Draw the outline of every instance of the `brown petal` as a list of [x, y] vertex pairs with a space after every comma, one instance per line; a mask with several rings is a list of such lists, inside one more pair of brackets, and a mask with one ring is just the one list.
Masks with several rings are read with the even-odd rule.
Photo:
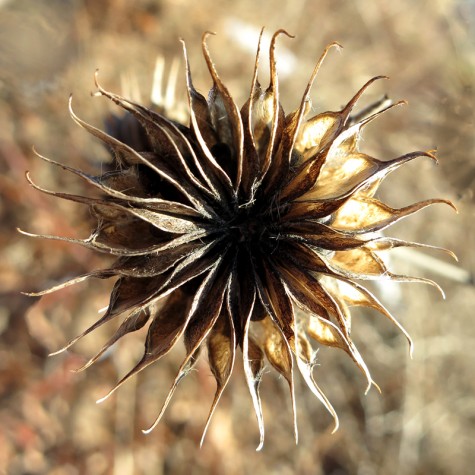
[[320, 152], [310, 159], [305, 161], [298, 169], [287, 184], [283, 188], [280, 197], [280, 201], [284, 203], [300, 197], [310, 190], [315, 184], [319, 176], [327, 154], [327, 152]]
[[217, 142], [214, 130], [211, 123], [208, 105], [205, 100], [203, 104], [203, 97], [197, 93], [192, 84], [190, 69], [185, 44], [182, 40], [186, 71], [188, 98], [190, 109], [191, 128], [193, 131], [206, 164], [204, 168], [209, 169], [209, 173], [215, 176], [217, 180], [213, 185], [220, 187], [217, 191], [219, 195], [224, 194], [230, 196], [234, 195], [233, 185], [229, 177], [218, 163], [210, 150]]
[[149, 429], [142, 432], [148, 433], [154, 429], [159, 422], [169, 404], [178, 384], [181, 380], [192, 368], [196, 362], [202, 343], [209, 333], [220, 315], [226, 289], [230, 280], [225, 278], [227, 269], [229, 273], [229, 263], [218, 261], [208, 274], [195, 295], [192, 304], [190, 312], [180, 334], [185, 332], [185, 345], [187, 354], [170, 389], [165, 401], [159, 414]]
[[182, 334], [190, 317], [191, 312], [191, 308], [193, 304], [192, 299], [185, 294], [179, 289], [169, 297], [164, 305], [156, 314], [150, 325], [145, 343], [145, 350], [142, 359], [137, 363], [135, 367], [126, 374], [107, 395], [97, 401], [99, 403], [104, 401], [124, 383], [131, 377], [136, 374], [168, 353]]
[[199, 302], [200, 307], [190, 320], [185, 331], [184, 338], [185, 347], [188, 355], [192, 354], [203, 342], [214, 326], [221, 312], [225, 307], [223, 304], [225, 294], [229, 285], [230, 277], [230, 268], [231, 264], [227, 256], [222, 259], [213, 285], [212, 294], [213, 300], [208, 302], [204, 301]]
[[228, 145], [230, 153], [229, 159], [234, 162], [225, 168], [232, 168], [232, 178], [234, 182], [235, 190], [238, 190], [241, 181], [243, 164], [243, 126], [239, 109], [232, 98], [228, 90], [219, 77], [210, 56], [206, 41], [207, 37], [212, 33], [207, 32], [203, 35], [202, 42], [203, 54], [213, 81], [213, 87], [210, 92], [208, 100], [211, 121], [220, 141]]
[[349, 199], [349, 197], [345, 197], [338, 199], [329, 199], [301, 201], [293, 201], [290, 203], [284, 203], [279, 210], [282, 222], [293, 221], [299, 221], [307, 219], [321, 219], [329, 216], [333, 213]]
[[124, 277], [120, 277], [115, 284], [110, 297], [110, 301], [105, 314], [93, 324], [73, 339], [69, 341], [67, 345], [52, 354], [58, 354], [68, 349], [79, 340], [104, 324], [112, 320], [123, 312], [139, 307], [145, 307], [149, 302], [152, 296], [156, 295], [165, 280], [164, 276], [140, 279]]
[[90, 278], [97, 278], [104, 279], [112, 277], [119, 274], [118, 272], [108, 269], [101, 270], [95, 270], [81, 275], [68, 280], [62, 283], [41, 291], [37, 292], [21, 292], [25, 295], [35, 297], [44, 295], [49, 294], [84, 281]]
[[263, 273], [262, 277], [256, 275], [256, 281], [259, 298], [270, 316], [263, 319], [261, 324], [265, 327], [266, 334], [264, 342], [260, 346], [264, 346], [264, 350], [269, 361], [272, 365], [280, 374], [284, 376], [288, 383], [291, 396], [294, 421], [294, 433], [296, 442], [298, 442], [298, 434], [296, 414], [295, 398], [293, 376], [293, 361], [290, 346], [294, 340], [294, 316], [293, 307], [289, 296], [282, 282], [277, 269], [268, 262], [263, 259], [262, 268], [256, 271]]
[[[279, 96], [278, 77], [276, 69], [275, 48], [277, 37], [282, 34], [292, 37], [284, 30], [280, 29], [274, 33], [271, 41], [269, 53], [270, 73], [270, 83], [264, 94], [255, 101], [252, 111], [252, 122], [257, 125], [254, 128], [254, 140], [258, 147], [258, 152], [260, 157], [264, 154], [264, 160], [260, 160], [261, 165], [260, 178], [260, 182], [267, 173], [273, 161], [277, 146], [280, 140], [283, 128], [283, 124], [285, 116], [279, 102]], [[262, 142], [263, 147], [259, 146]]]
[[[268, 191], [280, 187], [281, 183], [287, 177], [293, 157], [294, 149], [301, 126], [303, 118], [310, 108], [310, 90], [320, 67], [329, 50], [333, 47], [339, 47], [338, 43], [333, 43], [327, 46], [316, 65], [302, 97], [299, 108], [285, 118], [281, 141], [280, 141], [278, 150], [272, 162], [268, 175], [266, 178]], [[282, 198], [285, 199], [289, 190], [284, 190]], [[293, 167], [298, 163], [292, 163]]]
[[301, 154], [302, 158], [305, 162], [314, 157], [322, 150], [328, 146], [336, 137], [341, 130], [342, 122], [342, 117], [340, 112], [324, 112], [313, 117], [301, 125], [295, 145], [295, 150]]
[[[111, 208], [120, 212], [132, 214], [162, 230], [171, 233], [190, 233], [198, 231], [201, 228], [193, 222], [193, 218], [199, 217], [201, 215], [193, 209], [179, 203], [169, 202], [164, 200], [160, 203], [152, 203], [153, 210], [143, 209], [127, 206], [127, 202], [123, 204], [113, 201], [105, 199], [87, 197], [59, 192], [50, 191], [42, 188], [35, 184], [27, 173], [27, 178], [30, 184], [36, 189], [46, 194], [68, 200], [92, 206], [94, 205], [98, 209]], [[182, 215], [185, 219], [175, 216], [171, 216], [166, 213], [170, 213]], [[124, 194], [121, 198], [128, 198]], [[141, 203], [136, 198], [135, 202]]]
[[409, 334], [401, 324], [397, 320], [379, 301], [370, 291], [361, 285], [351, 280], [339, 281], [339, 295], [351, 306], [362, 306], [375, 309], [386, 317], [404, 334], [408, 341], [409, 345], [410, 354], [412, 357], [413, 349], [413, 342]]
[[262, 264], [262, 269], [257, 269], [256, 281], [259, 298], [264, 306], [268, 313], [278, 326], [288, 341], [292, 341], [294, 337], [294, 332], [293, 309], [289, 298], [278, 271], [272, 264], [263, 259]]
[[146, 308], [144, 309], [140, 309], [131, 313], [122, 323], [113, 335], [96, 355], [90, 359], [86, 364], [76, 370], [77, 372], [85, 370], [93, 364], [110, 348], [122, 337], [130, 333], [141, 329], [148, 321], [150, 317], [150, 309]]
[[216, 380], [217, 387], [213, 402], [204, 429], [200, 445], [202, 445], [213, 414], [223, 392], [231, 376], [234, 364], [236, 343], [236, 337], [231, 316], [227, 310], [219, 318], [213, 328], [207, 340], [208, 356], [210, 368]]
[[124, 257], [119, 258], [109, 269], [116, 274], [138, 278], [155, 276], [164, 272], [177, 265], [181, 260], [190, 255], [206, 244], [203, 240], [199, 242], [186, 242], [173, 248], [161, 252], [157, 252], [151, 255]]
[[342, 330], [347, 334], [346, 321], [337, 304], [317, 279], [309, 272], [300, 266], [293, 263], [285, 263], [288, 265], [279, 264], [279, 271], [289, 291], [294, 298], [297, 304], [307, 310], [329, 320], [332, 318], [338, 322]]
[[178, 234], [192, 234], [201, 230], [202, 228], [189, 219], [185, 219], [159, 212], [139, 208], [118, 206], [118, 208], [128, 212], [151, 224], [155, 227], [169, 233]]
[[432, 280], [424, 278], [391, 273], [386, 267], [384, 263], [378, 255], [367, 248], [360, 248], [348, 251], [335, 252], [331, 260], [327, 263], [332, 270], [334, 277], [340, 276], [351, 279], [377, 280], [386, 279], [398, 282], [414, 282], [428, 284], [436, 288], [444, 299], [445, 297], [444, 292], [440, 286]]
[[296, 344], [295, 352], [297, 356], [296, 360], [299, 370], [308, 386], [312, 392], [320, 401], [331, 415], [333, 417], [334, 423], [333, 433], [339, 428], [339, 422], [337, 414], [330, 402], [323, 392], [316, 383], [313, 374], [313, 370], [316, 364], [315, 359], [315, 355], [311, 355], [310, 360], [306, 346], [298, 346], [307, 340], [305, 337], [301, 337], [299, 328], [297, 327], [295, 340]]
[[[97, 137], [112, 148], [117, 156], [122, 158], [118, 159], [119, 162], [124, 161], [129, 164], [142, 164], [152, 170], [179, 190], [199, 209], [203, 209], [203, 201], [201, 196], [197, 190], [191, 185], [187, 179], [183, 179], [183, 175], [176, 170], [166, 166], [164, 161], [158, 166], [146, 158], [146, 153], [140, 153], [106, 133], [80, 119], [73, 111], [71, 107], [71, 99], [70, 101], [70, 114], [74, 121], [93, 135]], [[113, 98], [118, 97], [104, 91], [101, 87], [101, 94], [107, 95], [107, 97]], [[86, 177], [82, 174], [70, 169], [80, 176]]]
[[332, 250], [344, 250], [351, 249], [363, 246], [367, 242], [360, 238], [350, 236], [346, 234], [339, 232], [324, 224], [307, 221], [286, 226], [283, 232], [279, 233], [280, 239], [301, 242], [315, 246], [321, 249]]
[[410, 247], [427, 249], [431, 250], [440, 251], [446, 253], [456, 261], [458, 261], [457, 256], [451, 250], [444, 248], [416, 242], [411, 242], [395, 238], [383, 237], [373, 239], [369, 241], [364, 246], [373, 251], [384, 251], [401, 247]]
[[235, 264], [231, 272], [231, 279], [227, 296], [227, 306], [230, 314], [233, 320], [233, 325], [236, 336], [236, 343], [242, 347], [243, 343], [244, 328], [246, 319], [252, 312], [256, 292], [254, 280], [248, 277], [252, 266], [249, 255], [245, 252], [238, 251], [235, 260]]
[[[381, 161], [362, 153], [356, 152], [347, 152], [338, 148], [338, 141], [344, 139], [340, 138], [352, 131], [353, 127], [343, 132], [333, 144], [327, 156], [327, 161], [321, 171], [315, 186], [301, 197], [301, 201], [339, 200], [352, 195], [361, 189], [376, 181], [380, 181], [390, 173], [406, 163], [416, 158], [424, 156], [436, 160], [432, 154], [420, 151], [409, 153], [394, 159], [386, 161]], [[334, 154], [331, 153], [334, 148]]]
[[338, 251], [334, 253], [330, 261], [333, 268], [337, 268], [340, 272], [342, 270], [353, 277], [359, 276], [359, 279], [375, 277], [380, 277], [386, 275], [388, 271], [382, 260], [373, 252], [365, 248], [360, 248], [347, 251]]
[[[259, 388], [264, 368], [264, 353], [250, 335], [249, 331], [251, 320], [252, 309], [251, 307], [249, 315], [246, 316], [245, 320], [243, 342], [243, 363], [246, 380], [251, 396], [255, 413], [257, 418], [260, 436], [260, 441], [256, 450], [258, 451], [262, 449], [264, 441], [264, 426], [261, 401], [259, 394]], [[256, 294], [254, 291], [253, 304], [256, 298]]]
[[[271, 364], [286, 380], [288, 384], [291, 397], [295, 441], [298, 443], [298, 437], [297, 416], [293, 375], [293, 360], [290, 345], [294, 340], [294, 334], [290, 340], [286, 337], [279, 325], [268, 317], [255, 324], [262, 325], [265, 332], [264, 341], [259, 345], [264, 348], [267, 359]], [[290, 303], [290, 298], [287, 303]]]
[[338, 230], [351, 231], [360, 234], [375, 232], [380, 231], [408, 216], [433, 204], [440, 203], [444, 203], [454, 207], [450, 201], [441, 199], [434, 199], [426, 200], [398, 209], [392, 208], [378, 200], [371, 198], [352, 198], [342, 205], [335, 214], [332, 223], [332, 227]]
[[[241, 115], [243, 126], [243, 158], [241, 187], [244, 202], [252, 201], [254, 191], [253, 188], [260, 170], [259, 162], [260, 160], [258, 150], [266, 150], [266, 144], [260, 144], [259, 149], [254, 137], [254, 123], [253, 117], [254, 101], [259, 99], [262, 93], [257, 77], [261, 43], [264, 29], [262, 27], [259, 38], [252, 81], [250, 97], [243, 106], [241, 110]], [[269, 122], [266, 119], [264, 123]]]
[[[381, 115], [393, 109], [407, 104], [407, 101], [400, 101], [396, 103], [391, 103], [387, 106], [371, 115], [363, 118], [361, 121], [347, 128], [340, 134], [332, 144], [332, 147], [336, 152], [339, 147], [342, 158], [346, 154], [357, 152], [360, 133], [363, 128]], [[378, 79], [384, 78], [384, 76], [380, 76], [370, 80], [357, 94], [348, 104], [346, 108], [349, 114], [351, 111], [350, 105], [355, 98], [363, 92], [366, 87], [374, 81]], [[337, 158], [338, 153], [334, 154]]]
[[168, 241], [145, 247], [139, 247], [146, 243], [156, 241], [150, 233], [146, 234], [147, 228], [143, 229], [135, 223], [127, 223], [127, 227], [133, 227], [135, 231], [121, 234], [116, 230], [120, 226], [115, 226], [108, 232], [104, 233], [104, 229], [100, 229], [92, 233], [90, 237], [84, 240], [50, 235], [40, 235], [28, 232], [18, 229], [19, 232], [27, 236], [37, 238], [61, 241], [80, 245], [86, 248], [118, 256], [137, 256], [151, 254], [155, 252], [173, 248], [184, 243], [193, 241], [202, 238], [207, 234], [204, 230], [197, 233], [183, 235]]

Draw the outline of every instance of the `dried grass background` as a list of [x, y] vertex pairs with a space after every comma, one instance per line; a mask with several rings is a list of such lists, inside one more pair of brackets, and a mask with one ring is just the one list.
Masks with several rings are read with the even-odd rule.
[[42, 155], [97, 173], [106, 151], [68, 118], [67, 101], [70, 92], [77, 115], [99, 126], [111, 107], [102, 99], [90, 97], [95, 69], [100, 68], [100, 80], [109, 90], [135, 93], [139, 88], [146, 102], [156, 57], [163, 56], [169, 65], [181, 52], [178, 37], [186, 39], [196, 85], [204, 94], [210, 86], [200, 49], [201, 32], [212, 29], [218, 36], [210, 39], [210, 48], [220, 75], [241, 105], [249, 91], [255, 50], [256, 32], [264, 25], [269, 33], [281, 27], [296, 35], [296, 40], [280, 39], [278, 44], [282, 99], [286, 112], [296, 107], [314, 63], [327, 43], [337, 40], [345, 47], [341, 54], [331, 52], [313, 90], [314, 110], [338, 109], [369, 77], [383, 73], [392, 79], [377, 85], [365, 98], [368, 104], [386, 92], [395, 100], [406, 98], [410, 105], [392, 112], [368, 128], [364, 137], [366, 150], [386, 159], [417, 149], [438, 149], [439, 168], [422, 160], [392, 175], [382, 188], [388, 203], [399, 206], [424, 198], [441, 197], [452, 198], [460, 211], [457, 216], [444, 206], [426, 210], [396, 228], [397, 236], [450, 248], [460, 257], [461, 278], [473, 275], [475, 232], [474, 84], [475, 52], [475, 1], [453, 0], [378, 2], [367, 0], [226, 1], [148, 0], [3, 0], [0, 4], [0, 380], [0, 474], [104, 475], [158, 474], [465, 474], [475, 465], [475, 362], [474, 287], [449, 278], [440, 258], [427, 269], [415, 265], [413, 256], [398, 256], [393, 267], [438, 279], [448, 294], [444, 302], [432, 288], [395, 284], [378, 288], [381, 298], [412, 334], [417, 348], [411, 361], [403, 337], [378, 315], [360, 312], [354, 321], [354, 335], [382, 392], [363, 395], [365, 381], [338, 350], [322, 350], [316, 376], [342, 418], [339, 432], [330, 435], [330, 418], [310, 392], [297, 385], [300, 437], [299, 446], [293, 443], [289, 400], [284, 383], [269, 371], [264, 376], [262, 391], [267, 440], [262, 452], [255, 452], [259, 434], [239, 364], [217, 411], [202, 450], [198, 442], [214, 391], [214, 380], [205, 364], [182, 383], [162, 424], [148, 437], [140, 433], [156, 416], [180, 361], [178, 352], [143, 372], [103, 405], [94, 404], [141, 355], [144, 334], [131, 337], [85, 374], [72, 372], [101, 346], [113, 329], [106, 326], [63, 355], [47, 357], [97, 318], [97, 311], [108, 303], [108, 283], [87, 283], [37, 300], [19, 292], [39, 290], [71, 276], [105, 265], [104, 258], [70, 245], [25, 238], [15, 231], [16, 226], [36, 233], [87, 236], [88, 213], [82, 207], [41, 195], [26, 184], [25, 171], [46, 188], [80, 191], [84, 184], [38, 160], [32, 152], [33, 144]]

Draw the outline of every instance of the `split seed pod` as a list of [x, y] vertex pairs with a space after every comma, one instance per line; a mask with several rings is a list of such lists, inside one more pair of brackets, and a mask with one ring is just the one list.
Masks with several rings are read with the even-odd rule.
[[358, 142], [362, 128], [398, 103], [359, 119], [350, 116], [359, 98], [378, 77], [369, 80], [341, 110], [310, 116], [310, 90], [322, 62], [334, 43], [327, 47], [316, 65], [296, 111], [286, 115], [279, 101], [279, 89], [274, 50], [278, 36], [287, 32], [280, 30], [275, 33], [270, 44], [270, 85], [263, 90], [257, 76], [260, 41], [249, 98], [240, 110], [217, 73], [206, 44], [208, 33], [203, 36], [203, 52], [213, 85], [207, 100], [194, 88], [184, 44], [190, 122], [186, 125], [102, 88], [96, 81], [99, 93], [123, 108], [128, 119], [106, 133], [79, 119], [71, 109], [72, 119], [112, 150], [114, 169], [96, 176], [47, 160], [83, 179], [102, 193], [101, 199], [44, 190], [35, 185], [41, 192], [88, 205], [97, 222], [88, 240], [41, 236], [70, 242], [118, 257], [111, 267], [89, 273], [35, 295], [42, 295], [91, 278], [116, 278], [106, 313], [63, 349], [112, 319], [124, 318], [117, 331], [85, 368], [93, 363], [121, 337], [149, 325], [142, 359], [112, 390], [109, 395], [133, 375], [165, 356], [181, 338], [187, 351], [160, 414], [149, 430], [157, 425], [180, 380], [193, 368], [201, 351], [206, 347], [210, 367], [218, 386], [204, 431], [230, 378], [237, 355], [242, 354], [246, 379], [259, 425], [261, 449], [265, 437], [259, 390], [261, 375], [267, 361], [288, 383], [293, 404], [295, 433], [297, 439], [293, 374], [296, 366], [309, 387], [335, 419], [335, 431], [339, 424], [336, 412], [313, 378], [317, 347], [324, 345], [345, 351], [367, 378], [368, 389], [374, 382], [350, 335], [352, 305], [376, 309], [402, 331], [413, 348], [407, 331], [360, 281], [382, 279], [427, 283], [441, 289], [431, 280], [391, 273], [379, 254], [400, 246], [432, 247], [383, 236], [381, 232], [396, 222], [434, 203], [453, 204], [443, 199], [429, 199], [395, 210], [374, 197], [380, 184], [392, 171], [421, 156], [437, 161], [431, 152], [417, 151], [388, 160], [378, 160], [359, 151]]

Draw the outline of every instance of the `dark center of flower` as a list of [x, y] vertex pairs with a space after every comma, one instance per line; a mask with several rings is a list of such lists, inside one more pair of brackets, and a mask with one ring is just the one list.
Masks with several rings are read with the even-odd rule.
[[276, 224], [268, 213], [262, 213], [251, 207], [249, 208], [240, 210], [228, 224], [225, 231], [229, 240], [235, 245], [245, 247], [249, 250], [257, 250], [267, 246], [269, 242], [273, 241], [272, 236], [276, 234]]
[[229, 226], [229, 234], [239, 243], [258, 243], [264, 236], [267, 229], [267, 224], [265, 221], [255, 218], [245, 217], [243, 218], [239, 218]]

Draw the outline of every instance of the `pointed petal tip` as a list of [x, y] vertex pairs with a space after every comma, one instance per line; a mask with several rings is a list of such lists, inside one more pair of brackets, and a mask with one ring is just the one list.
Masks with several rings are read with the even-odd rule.
[[335, 412], [334, 417], [334, 426], [331, 432], [332, 435], [336, 433], [338, 430], [340, 425], [338, 416], [337, 416]]
[[98, 78], [99, 74], [99, 70], [97, 67], [94, 73], [94, 83], [96, 87], [100, 90], [101, 89], [99, 83]]
[[27, 232], [22, 230], [22, 229], [18, 227], [16, 228], [17, 232], [19, 232], [20, 234], [27, 235], [28, 237], [29, 233]]
[[274, 33], [272, 37], [272, 41], [275, 42], [275, 41], [279, 35], [283, 34], [290, 38], [294, 39], [295, 37], [296, 36], [289, 33], [284, 29], [279, 29]]
[[82, 335], [78, 336], [69, 341], [65, 346], [54, 352], [48, 354], [48, 356], [55, 356], [59, 354], [64, 352], [74, 345], [78, 340], [83, 336], [85, 335]]
[[217, 34], [216, 32], [209, 30], [207, 30], [203, 33], [202, 38], [203, 43], [209, 36], [216, 36]]
[[66, 351], [70, 346], [69, 344], [56, 351], [52, 352], [50, 352], [47, 356], [49, 357], [58, 355]]
[[31, 297], [40, 297], [49, 293], [53, 292], [55, 290], [50, 289], [46, 289], [46, 290], [35, 292], [21, 292], [23, 295]]
[[261, 439], [258, 446], [257, 445], [256, 452], [260, 452], [262, 449], [264, 445], [264, 441], [262, 437]]
[[[204, 443], [205, 433], [203, 433], [201, 438], [200, 440], [199, 447], [201, 451], [202, 448]], [[205, 429], [206, 431], [206, 428]]]
[[43, 295], [41, 292], [23, 292], [22, 290], [21, 294], [30, 297], [39, 297]]
[[95, 358], [92, 358], [88, 361], [82, 366], [78, 368], [72, 369], [71, 371], [75, 373], [79, 373], [82, 372], [88, 368], [96, 361]]
[[366, 390], [365, 389], [365, 394], [366, 396], [373, 385], [379, 393], [380, 394], [382, 394], [382, 391], [380, 387], [375, 381], [371, 380]]
[[165, 402], [165, 403], [156, 419], [155, 420], [150, 427], [146, 429], [142, 429], [142, 433], [146, 435], [150, 434], [157, 426], [159, 423], [163, 415], [168, 404], [168, 402]]
[[152, 425], [150, 428], [146, 429], [142, 429], [141, 432], [145, 435], [147, 435], [151, 433], [155, 427], [155, 425]]
[[106, 395], [101, 398], [100, 397], [97, 401], [96, 399], [96, 404], [101, 404], [107, 400], [115, 391], [118, 388], [116, 387], [115, 387], [109, 391]]
[[[452, 201], [448, 200], [441, 199], [439, 202], [441, 203], [445, 203], [446, 204], [454, 210], [456, 214], [459, 214], [459, 211], [455, 204]], [[458, 260], [454, 253], [454, 257], [458, 262]]]

